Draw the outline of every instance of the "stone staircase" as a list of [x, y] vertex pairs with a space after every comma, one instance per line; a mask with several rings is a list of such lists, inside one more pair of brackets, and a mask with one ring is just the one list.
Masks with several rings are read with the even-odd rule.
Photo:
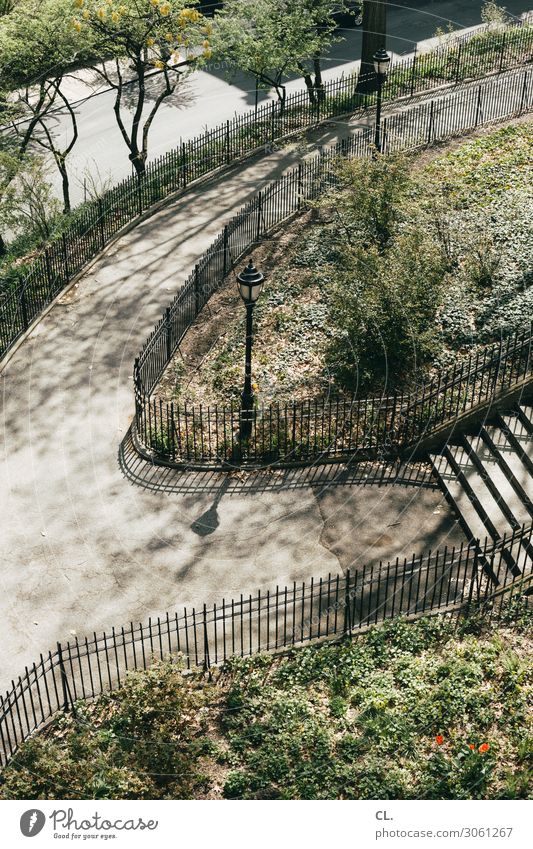
[[[483, 541], [487, 538], [495, 542], [520, 532], [524, 525], [530, 525], [533, 517], [533, 406], [520, 404], [506, 414], [495, 413], [476, 435], [466, 435], [450, 440], [440, 454], [430, 455], [435, 475], [449, 502], [456, 513], [468, 539]], [[517, 576], [533, 569], [533, 545], [526, 536], [511, 551], [504, 551], [504, 560], [512, 575]], [[490, 564], [483, 562], [484, 569], [497, 584], [497, 577], [491, 573]]]

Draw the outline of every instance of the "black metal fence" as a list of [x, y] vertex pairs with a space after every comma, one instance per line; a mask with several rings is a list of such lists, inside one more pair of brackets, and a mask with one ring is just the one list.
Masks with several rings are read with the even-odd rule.
[[[225, 465], [288, 463], [338, 457], [375, 449], [395, 450], [412, 445], [447, 420], [520, 381], [531, 372], [531, 327], [480, 353], [450, 371], [443, 372], [414, 395], [358, 399], [352, 396], [261, 406], [256, 410], [252, 435], [246, 445], [239, 442], [240, 410], [237, 404], [192, 407], [152, 397], [153, 390], [191, 324], [237, 262], [272, 229], [288, 219], [335, 181], [334, 163], [339, 156], [363, 157], [372, 155], [372, 129], [366, 128], [340, 143], [306, 161], [258, 194], [233, 218], [203, 256], [148, 339], [135, 363], [136, 431], [137, 445], [157, 458], [177, 464], [203, 464], [218, 468]], [[491, 123], [533, 108], [533, 69], [504, 78], [500, 77], [472, 89], [412, 107], [383, 121], [383, 152], [416, 149], [480, 125]]]
[[[488, 620], [522, 597], [533, 576], [528, 546], [533, 529], [524, 528], [497, 544], [486, 541], [430, 553], [422, 557], [357, 569], [344, 575], [336, 575], [250, 595], [149, 620], [147, 624], [133, 624], [90, 637], [60, 645], [26, 669], [0, 701], [0, 765], [6, 765], [24, 741], [60, 711], [71, 709], [79, 699], [88, 700], [120, 686], [128, 671], [147, 669], [155, 660], [182, 657], [186, 668], [208, 668], [235, 655], [243, 657], [357, 635], [372, 626], [400, 616], [414, 618], [441, 613], [456, 616], [481, 609]], [[507, 566], [510, 558], [522, 568], [522, 576], [516, 579]]]
[[[11, 269], [8, 278], [0, 281], [0, 359], [56, 296], [105, 246], [120, 230], [159, 201], [180, 190], [185, 190], [191, 182], [258, 150], [268, 148], [277, 140], [333, 117], [365, 110], [374, 105], [376, 94], [358, 94], [356, 76], [343, 76], [327, 83], [312, 105], [305, 89], [288, 96], [283, 110], [273, 101], [230, 120], [179, 146], [150, 164], [143, 178], [131, 177], [121, 182], [98, 199], [75, 210], [64, 233], [56, 239], [30, 264]], [[498, 32], [490, 31], [459, 37], [433, 51], [393, 63], [383, 93], [385, 100], [414, 96], [444, 85], [454, 85], [466, 79], [477, 79], [489, 73], [499, 73], [533, 61], [533, 25], [515, 23]]]

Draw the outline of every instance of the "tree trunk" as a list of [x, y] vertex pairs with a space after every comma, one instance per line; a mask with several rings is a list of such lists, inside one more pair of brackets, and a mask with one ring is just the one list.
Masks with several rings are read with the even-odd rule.
[[283, 117], [285, 112], [286, 100], [286, 90], [285, 86], [279, 84], [275, 84], [275, 88], [276, 92], [279, 102], [279, 117]]
[[363, 8], [363, 29], [361, 63], [357, 91], [361, 93], [368, 93], [376, 91], [378, 86], [377, 79], [374, 69], [373, 58], [374, 53], [381, 48], [386, 48], [386, 34], [387, 0], [365, 0]]
[[312, 106], [316, 104], [316, 95], [314, 85], [311, 74], [305, 69], [303, 65], [299, 65], [299, 69], [302, 76], [304, 80], [306, 86], [309, 99], [309, 102]]
[[70, 197], [69, 190], [69, 179], [65, 163], [63, 162], [58, 162], [58, 168], [60, 172], [62, 181], [63, 205], [63, 212], [66, 214], [70, 213], [71, 209]]
[[313, 64], [315, 77], [315, 81], [314, 85], [318, 100], [321, 101], [324, 99], [325, 95], [320, 63], [321, 59], [320, 54], [316, 54], [313, 58]]
[[129, 158], [138, 177], [145, 174], [146, 168], [146, 161], [139, 150], [135, 151], [137, 152], [132, 152], [129, 156]]
[[7, 253], [7, 247], [3, 237], [1, 233], [0, 236], [0, 257], [4, 257]]

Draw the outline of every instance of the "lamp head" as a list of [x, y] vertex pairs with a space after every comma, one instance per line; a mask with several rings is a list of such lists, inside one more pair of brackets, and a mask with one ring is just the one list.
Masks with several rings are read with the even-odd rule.
[[387, 74], [389, 66], [391, 61], [391, 57], [384, 48], [381, 48], [375, 52], [373, 56], [373, 61], [376, 74], [383, 76]]
[[245, 304], [254, 304], [257, 300], [262, 290], [264, 282], [264, 275], [257, 270], [251, 258], [248, 265], [237, 277], [238, 286], [241, 297]]

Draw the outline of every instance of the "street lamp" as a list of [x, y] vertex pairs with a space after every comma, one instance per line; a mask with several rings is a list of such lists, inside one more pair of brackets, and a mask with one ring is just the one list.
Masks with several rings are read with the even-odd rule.
[[380, 48], [373, 56], [373, 62], [378, 84], [376, 117], [375, 136], [375, 148], [380, 154], [382, 150], [381, 135], [381, 118], [382, 96], [382, 88], [386, 78], [391, 59], [391, 57], [384, 48]]
[[263, 274], [256, 269], [251, 259], [246, 269], [237, 276], [239, 292], [246, 307], [246, 344], [244, 389], [241, 396], [241, 413], [240, 440], [248, 440], [251, 434], [254, 414], [254, 404], [255, 398], [252, 389], [251, 374], [253, 332], [253, 310], [256, 302], [263, 288], [264, 278]]

